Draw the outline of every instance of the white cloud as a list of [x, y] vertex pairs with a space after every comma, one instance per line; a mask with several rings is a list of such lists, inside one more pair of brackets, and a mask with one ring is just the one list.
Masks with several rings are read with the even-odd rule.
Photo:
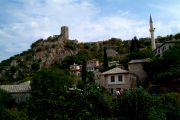
[[164, 36], [172, 34], [175, 34], [179, 32], [180, 30], [180, 21], [179, 23], [180, 19], [179, 12], [178, 10], [180, 9], [180, 1], [176, 0], [177, 1], [170, 1], [164, 2], [160, 4], [150, 4], [151, 8], [151, 9], [155, 10], [154, 18], [155, 18], [154, 24], [156, 29], [155, 32], [157, 36]]
[[168, 3], [166, 2], [167, 3], [157, 4], [150, 4], [150, 5], [154, 10], [155, 8], [157, 13], [160, 17], [164, 16], [168, 17], [167, 16], [178, 19], [180, 19], [179, 12], [178, 10], [180, 9], [180, 1], [178, 1], [176, 0], [175, 5], [174, 2], [170, 1]]

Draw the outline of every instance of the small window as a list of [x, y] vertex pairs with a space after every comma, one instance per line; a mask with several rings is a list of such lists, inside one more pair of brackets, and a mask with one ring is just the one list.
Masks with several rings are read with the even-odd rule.
[[114, 76], [111, 76], [111, 82], [115, 82], [115, 80]]
[[118, 77], [118, 81], [121, 82], [122, 82], [122, 75], [119, 75]]

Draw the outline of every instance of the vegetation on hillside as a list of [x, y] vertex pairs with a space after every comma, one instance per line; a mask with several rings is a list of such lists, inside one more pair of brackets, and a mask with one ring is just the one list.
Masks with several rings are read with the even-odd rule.
[[[179, 120], [180, 116], [180, 97], [179, 93], [168, 93], [157, 96], [152, 96], [142, 88], [126, 91], [119, 96], [112, 96], [108, 91], [94, 83], [93, 73], [87, 72], [86, 67], [87, 61], [93, 59], [98, 59], [99, 61], [104, 63], [104, 70], [108, 70], [108, 61], [113, 60], [119, 60], [127, 69], [127, 63], [133, 59], [152, 58], [151, 62], [145, 65], [145, 69], [149, 75], [149, 81], [154, 84], [161, 84], [173, 82], [177, 85], [180, 77], [180, 46], [179, 44], [164, 53], [162, 57], [158, 58], [155, 58], [150, 47], [150, 38], [133, 38], [133, 41], [122, 41], [121, 39], [113, 38], [106, 41], [90, 43], [76, 43], [72, 41], [65, 42], [63, 52], [71, 51], [78, 51], [76, 55], [75, 54], [64, 56], [62, 61], [56, 62], [50, 66], [41, 66], [42, 60], [33, 58], [36, 53], [46, 51], [51, 52], [50, 49], [54, 48], [61, 49], [61, 45], [58, 46], [52, 43], [58, 40], [56, 36], [52, 37], [51, 36], [46, 40], [40, 39], [36, 42], [32, 44], [30, 49], [1, 62], [0, 65], [0, 73], [4, 73], [2, 77], [0, 74], [0, 83], [5, 84], [23, 81], [31, 80], [31, 89], [32, 87], [31, 95], [27, 103], [15, 105], [13, 97], [4, 91], [0, 90], [0, 120], [41, 120], [50, 119], [57, 120], [61, 119], [66, 120], [99, 120], [97, 119], [103, 120], [107, 119], [117, 120]], [[83, 65], [82, 80], [71, 74], [68, 71], [70, 65], [75, 63]], [[157, 41], [162, 42], [169, 40], [179, 39], [180, 33], [163, 37], [158, 36]], [[106, 50], [109, 48], [114, 49], [119, 54], [113, 58], [107, 57]], [[49, 42], [53, 44], [44, 45], [44, 43]], [[16, 62], [12, 64], [14, 59]]]
[[[32, 120], [47, 119], [60, 120], [58, 119], [69, 120], [80, 120], [94, 119], [101, 120], [105, 119], [134, 120], [150, 120], [154, 119], [159, 120], [178, 120], [180, 117], [180, 109], [179, 111], [180, 103], [180, 95], [173, 93], [163, 94], [160, 96], [152, 96], [146, 92], [143, 88], [139, 88], [136, 90], [129, 90], [125, 92], [119, 96], [113, 96], [106, 91], [105, 89], [98, 86], [91, 82], [83, 85], [84, 87], [80, 89], [75, 87], [73, 89], [73, 84], [77, 83], [78, 79], [75, 81], [74, 77], [65, 70], [56, 68], [52, 68], [50, 69], [43, 69], [35, 74], [33, 75], [32, 84], [31, 82], [32, 91], [31, 96], [28, 103], [23, 105], [24, 106], [14, 112], [10, 111], [8, 112], [12, 114], [12, 119], [16, 120], [15, 118], [26, 119]], [[1, 116], [6, 117], [6, 113]], [[6, 119], [12, 120], [7, 118]]]
[[[162, 84], [168, 84], [170, 86], [171, 83], [175, 83], [173, 84], [179, 83], [180, 73], [180, 44], [178, 43], [173, 47], [169, 49], [169, 50], [164, 53], [162, 57], [154, 57], [151, 62], [146, 64], [144, 68], [147, 72], [149, 76], [149, 79], [151, 83], [159, 85]], [[178, 92], [180, 90], [176, 89], [177, 87], [172, 88], [169, 89], [169, 86], [168, 89], [174, 91]]]

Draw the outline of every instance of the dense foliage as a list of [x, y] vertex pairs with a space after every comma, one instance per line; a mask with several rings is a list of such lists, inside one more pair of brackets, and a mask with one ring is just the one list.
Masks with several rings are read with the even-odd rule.
[[31, 86], [32, 88], [32, 96], [29, 102], [28, 107], [28, 113], [29, 119], [54, 119], [52, 120], [58, 119], [56, 120], [63, 119], [73, 119], [71, 120], [78, 119], [82, 119], [98, 117], [104, 117], [109, 115], [108, 113], [109, 109], [108, 105], [103, 100], [103, 90], [93, 84], [89, 84], [85, 85], [83, 91], [79, 89], [75, 89], [75, 87], [72, 91], [68, 89], [71, 88], [73, 84], [74, 76], [69, 75], [71, 74], [66, 73], [67, 71], [56, 69], [43, 69], [34, 75], [33, 78]]
[[162, 106], [164, 105], [162, 105], [160, 97], [157, 97], [151, 96], [146, 92], [143, 90], [139, 88], [140, 89], [125, 92], [122, 96], [118, 97], [116, 101], [115, 101], [116, 103], [114, 107], [115, 116], [119, 118], [121, 120], [157, 120], [166, 120], [166, 118], [163, 107]]
[[154, 56], [152, 50], [148, 48], [145, 49], [138, 52], [133, 52], [129, 54], [121, 61], [127, 70], [128, 64], [128, 63], [130, 60], [137, 59], [154, 58], [152, 57]]
[[11, 113], [9, 109], [11, 109], [12, 108], [14, 104], [14, 100], [11, 95], [4, 91], [0, 89], [0, 119], [3, 120], [14, 120], [14, 117]]
[[169, 49], [169, 50], [164, 53], [162, 57], [158, 57], [154, 58], [151, 62], [146, 65], [145, 64], [145, 69], [149, 75], [151, 80], [151, 82], [162, 83], [177, 81], [178, 82], [179, 77], [180, 79], [180, 49], [180, 45], [179, 43], [174, 46], [174, 47]]
[[54, 68], [49, 69], [43, 69], [35, 74], [33, 75], [32, 84], [31, 82], [32, 91], [30, 99], [27, 104], [17, 109], [12, 109], [13, 104], [11, 104], [12, 97], [3, 91], [0, 91], [0, 99], [1, 107], [0, 112], [2, 120], [15, 120], [21, 119], [28, 120], [26, 119], [35, 120], [39, 120], [50, 119], [57, 120], [61, 119], [66, 120], [73, 120], [102, 119], [100, 120], [107, 119], [132, 120], [178, 120], [180, 117], [180, 109], [179, 111], [180, 103], [180, 95], [173, 93], [164, 94], [160, 96], [152, 96], [145, 91], [141, 88], [126, 91], [119, 96], [113, 96], [104, 89], [96, 85], [92, 82], [87, 83], [82, 85], [84, 86], [80, 89], [75, 87], [74, 85], [79, 80], [70, 74], [65, 70]]
[[74, 79], [73, 80], [73, 76], [71, 76], [65, 71], [57, 69], [44, 69], [38, 72], [39, 73], [34, 74], [31, 85], [32, 91], [32, 96], [30, 100], [29, 107], [28, 112], [29, 110], [29, 117], [33, 119], [47, 119], [45, 118], [52, 119], [61, 119], [64, 117], [58, 115], [59, 112], [63, 112], [63, 108], [65, 104], [65, 96], [67, 92], [69, 87], [71, 87]]

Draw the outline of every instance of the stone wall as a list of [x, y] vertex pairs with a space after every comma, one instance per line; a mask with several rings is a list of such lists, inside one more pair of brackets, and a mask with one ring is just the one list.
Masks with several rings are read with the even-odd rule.
[[128, 64], [128, 69], [130, 73], [134, 74], [139, 78], [136, 78], [142, 82], [144, 82], [148, 76], [146, 72], [144, 71], [143, 67], [143, 63], [134, 63], [132, 64]]

